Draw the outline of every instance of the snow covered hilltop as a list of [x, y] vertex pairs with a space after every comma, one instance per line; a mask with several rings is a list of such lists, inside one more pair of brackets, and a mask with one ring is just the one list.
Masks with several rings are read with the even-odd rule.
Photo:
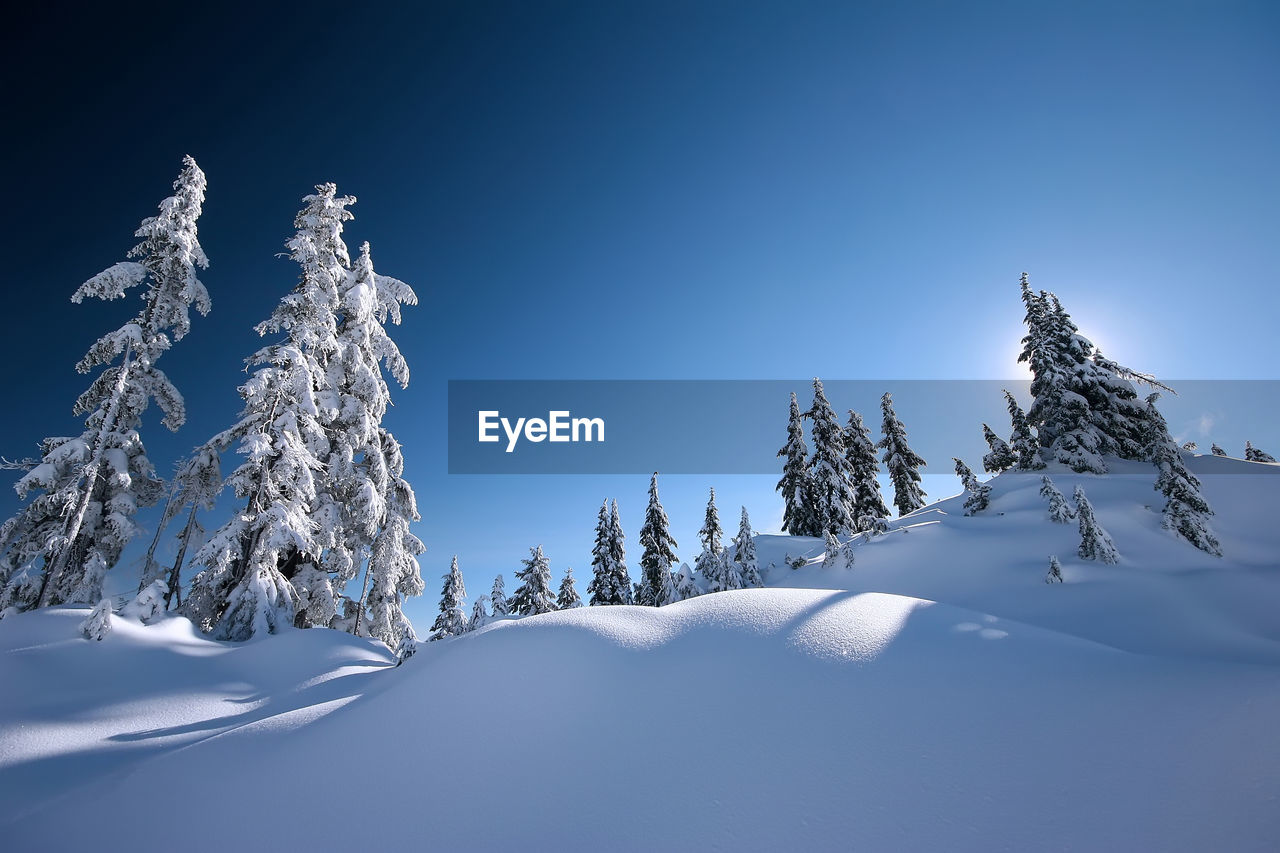
[[[118, 616], [102, 644], [79, 637], [87, 607], [64, 606], [12, 616], [0, 622], [0, 828], [12, 849], [77, 849], [105, 843], [146, 814], [147, 831], [124, 830], [130, 849], [240, 850], [402, 848], [691, 850], [874, 849], [1271, 850], [1280, 838], [1280, 740], [1273, 732], [1280, 706], [1280, 533], [1270, 519], [1280, 497], [1280, 467], [1206, 455], [1186, 461], [1215, 509], [1221, 559], [1189, 546], [1163, 529], [1148, 464], [1109, 459], [1109, 475], [1078, 474], [1054, 462], [1046, 470], [1066, 495], [1080, 482], [1122, 556], [1115, 566], [1076, 558], [1077, 526], [1052, 522], [1038, 474], [1008, 472], [993, 478], [988, 511], [966, 517], [960, 495], [891, 522], [887, 534], [858, 541], [853, 569], [824, 564], [822, 538], [756, 536], [765, 587], [706, 595], [663, 607], [591, 607], [498, 621], [462, 637], [424, 645], [402, 665], [379, 643], [336, 631], [295, 629], [249, 644], [207, 640], [180, 616], [146, 626]], [[1064, 584], [1043, 583], [1050, 553], [1060, 556]]]

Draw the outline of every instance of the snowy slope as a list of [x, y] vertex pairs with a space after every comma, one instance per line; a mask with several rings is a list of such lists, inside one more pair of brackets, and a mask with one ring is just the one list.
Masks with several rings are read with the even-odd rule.
[[[902, 521], [911, 528], [858, 547], [854, 570], [786, 569], [779, 558], [820, 542], [759, 538], [773, 588], [716, 594], [661, 608], [593, 608], [496, 623], [472, 635], [428, 645], [398, 669], [382, 647], [326, 630], [296, 631], [237, 647], [204, 640], [181, 619], [146, 628], [121, 621], [101, 645], [73, 638], [84, 609], [31, 613], [0, 621], [0, 830], [16, 849], [172, 849], [175, 831], [184, 850], [415, 849], [648, 850], [910, 849], [1269, 850], [1280, 840], [1280, 739], [1272, 733], [1280, 708], [1280, 532], [1273, 523], [1280, 467], [1198, 458], [1227, 559], [1214, 561], [1165, 535], [1149, 474], [1082, 479], [1125, 560], [1119, 566], [1083, 565], [1074, 557], [1074, 527], [1050, 524], [1037, 493], [1039, 479], [997, 478], [988, 516], [965, 519], [949, 500]], [[1050, 552], [1062, 558], [1067, 584], [1042, 583]], [[1053, 471], [1058, 487], [1068, 494], [1075, 476]]]

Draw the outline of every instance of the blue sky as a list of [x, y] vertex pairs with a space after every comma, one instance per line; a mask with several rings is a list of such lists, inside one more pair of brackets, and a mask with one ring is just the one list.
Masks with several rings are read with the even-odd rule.
[[[327, 180], [359, 198], [348, 242], [370, 241], [377, 269], [412, 283], [422, 300], [394, 333], [414, 372], [388, 422], [402, 440], [422, 510], [429, 591], [414, 617], [431, 611], [453, 552], [476, 593], [542, 542], [558, 575], [568, 563], [586, 577], [595, 511], [603, 497], [618, 497], [632, 543], [642, 521], [646, 477], [448, 477], [445, 467], [446, 381], [473, 378], [795, 379], [803, 402], [809, 377], [886, 380], [1017, 378], [1018, 273], [1059, 294], [1083, 330], [1117, 360], [1167, 378], [1277, 378], [1274, 332], [1279, 256], [1280, 12], [1267, 2], [1048, 3], [448, 3], [347, 5], [318, 3], [66, 15], [44, 7], [18, 13], [3, 55], [7, 79], [28, 81], [12, 94], [3, 158], [8, 302], [22, 320], [0, 340], [13, 402], [0, 430], [0, 453], [27, 456], [41, 437], [77, 430], [69, 408], [87, 380], [71, 370], [86, 346], [132, 311], [132, 305], [71, 305], [67, 298], [83, 279], [124, 256], [134, 227], [167, 194], [183, 153], [195, 156], [210, 178], [202, 232], [214, 309], [163, 362], [188, 399], [189, 425], [172, 437], [153, 419], [143, 437], [161, 471], [236, 415], [242, 361], [259, 343], [251, 331], [297, 278], [281, 251], [301, 196]], [[662, 488], [684, 559], [692, 559], [707, 486], [716, 485], [726, 519], [744, 502], [761, 529], [781, 513], [770, 477], [669, 477]], [[1219, 420], [1222, 445], [1280, 446], [1273, 421], [1234, 423]], [[785, 399], [778, 408], [778, 445], [785, 437]], [[7, 489], [0, 510], [18, 507]]]

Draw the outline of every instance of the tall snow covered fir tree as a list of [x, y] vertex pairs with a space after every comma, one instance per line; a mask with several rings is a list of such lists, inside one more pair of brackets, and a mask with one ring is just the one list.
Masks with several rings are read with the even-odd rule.
[[715, 501], [715, 493], [712, 487], [704, 518], [704, 523], [699, 533], [702, 550], [695, 562], [694, 569], [705, 581], [710, 592], [739, 588], [737, 573], [733, 571], [728, 564], [728, 555], [722, 544], [723, 534]]
[[676, 560], [674, 549], [679, 546], [670, 534], [668, 518], [659, 499], [657, 488], [657, 471], [652, 475], [645, 521], [638, 536], [643, 550], [640, 562], [641, 576], [635, 603], [644, 606], [661, 607], [678, 599], [674, 586], [672, 567]]
[[846, 451], [855, 498], [853, 513], [857, 531], [874, 529], [891, 514], [882, 497], [878, 480], [879, 466], [875, 444], [871, 439], [870, 429], [865, 426], [859, 413], [851, 409], [848, 412], [848, 423], [844, 432]]
[[782, 476], [775, 489], [782, 494], [784, 502], [783, 529], [789, 534], [795, 536], [815, 535], [816, 526], [812, 515], [808, 484], [808, 449], [805, 443], [801, 415], [794, 391], [790, 396], [790, 408], [787, 443], [776, 454], [785, 459]]
[[583, 603], [576, 589], [572, 568], [568, 567], [559, 587], [556, 602], [558, 610], [566, 610], [581, 607]]
[[858, 529], [854, 513], [859, 500], [854, 488], [854, 475], [846, 452], [845, 435], [826, 397], [822, 381], [816, 376], [813, 381], [814, 395], [813, 403], [806, 415], [811, 421], [811, 434], [813, 449], [808, 468], [809, 502], [814, 524], [814, 535], [821, 535], [826, 532], [850, 533]]
[[1077, 472], [1106, 473], [1105, 454], [1128, 459], [1143, 459], [1147, 411], [1133, 386], [1134, 381], [1160, 388], [1165, 388], [1151, 377], [1131, 370], [1107, 358], [1080, 332], [1055, 295], [1044, 291], [1032, 293], [1026, 272], [1020, 282], [1028, 330], [1019, 360], [1027, 362], [1033, 375], [1031, 386], [1033, 403], [1027, 415], [1046, 457], [1068, 465]]
[[963, 487], [968, 494], [964, 506], [966, 516], [974, 515], [988, 508], [991, 486], [987, 483], [980, 482], [970, 468], [962, 460], [953, 457], [956, 476], [961, 479]]
[[1180, 536], [1200, 550], [1215, 556], [1222, 556], [1221, 547], [1207, 520], [1214, 513], [1200, 491], [1200, 482], [1185, 466], [1181, 452], [1168, 430], [1166, 421], [1154, 404], [1160, 395], [1154, 392], [1146, 399], [1149, 408], [1148, 419], [1150, 431], [1147, 454], [1159, 472], [1154, 487], [1167, 499], [1162, 511], [1162, 526]]
[[885, 450], [883, 459], [894, 490], [894, 502], [900, 517], [924, 506], [925, 492], [920, 488], [921, 476], [917, 468], [926, 466], [927, 462], [908, 447], [906, 430], [893, 409], [891, 393], [886, 392], [881, 399], [883, 439], [876, 446]]
[[556, 598], [551, 589], [551, 575], [549, 563], [540, 546], [531, 549], [531, 558], [522, 561], [524, 568], [516, 573], [523, 582], [510, 599], [510, 609], [513, 614], [524, 616], [552, 612], [557, 609]]
[[592, 563], [593, 577], [588, 587], [591, 606], [631, 604], [633, 600], [631, 580], [625, 564], [625, 544], [616, 499], [610, 513], [607, 499], [602, 505], [598, 517]]
[[[423, 586], [416, 557], [425, 549], [408, 527], [418, 516], [413, 490], [404, 479], [400, 445], [380, 423], [390, 401], [380, 364], [404, 387], [409, 369], [383, 328], [386, 321], [400, 322], [400, 304], [414, 304], [417, 298], [405, 283], [374, 272], [366, 243], [354, 265], [341, 235], [354, 197], [337, 195], [333, 184], [323, 184], [307, 197], [295, 221], [296, 234], [286, 245], [301, 270], [299, 284], [256, 329], [260, 335], [284, 333], [284, 340], [261, 349], [248, 361], [257, 371], [239, 390], [245, 403], [240, 421], [210, 441], [220, 451], [236, 443], [246, 459], [227, 481], [247, 506], [214, 534], [193, 560], [202, 570], [194, 579], [185, 611], [203, 628], [224, 639], [241, 639], [291, 623], [303, 627], [344, 624], [350, 611], [352, 630], [377, 637], [395, 649], [412, 629], [401, 608], [403, 597], [420, 594]], [[342, 590], [364, 564], [366, 573], [360, 601], [343, 600]]]
[[746, 507], [742, 506], [741, 511], [739, 531], [733, 542], [733, 560], [734, 568], [738, 575], [741, 587], [745, 588], [760, 587], [764, 585], [760, 574], [753, 535], [750, 521]]
[[492, 587], [490, 596], [492, 609], [492, 614], [494, 618], [510, 615], [511, 611], [509, 599], [505, 596], [505, 583], [503, 574], [498, 574], [495, 579]]
[[1099, 560], [1107, 564], [1118, 564], [1119, 556], [1109, 535], [1097, 520], [1092, 506], [1080, 485], [1076, 485], [1073, 495], [1081, 540], [1078, 550], [1078, 556], [1083, 559], [1092, 560]]
[[438, 615], [431, 629], [430, 640], [437, 640], [460, 635], [466, 632], [468, 628], [464, 602], [466, 595], [464, 580], [459, 568], [457, 556], [454, 555], [448, 572], [443, 576], [444, 580]]
[[110, 301], [125, 296], [128, 290], [142, 284], [142, 308], [129, 322], [99, 339], [75, 367], [81, 374], [104, 368], [75, 403], [74, 414], [87, 416], [83, 432], [78, 437], [50, 437], [42, 443], [41, 458], [14, 487], [22, 499], [40, 493], [0, 527], [0, 612], [70, 602], [99, 603], [104, 577], [139, 530], [133, 519], [137, 509], [157, 503], [164, 489], [146, 455], [139, 431], [143, 414], [153, 399], [164, 414], [162, 424], [174, 431], [186, 420], [182, 396], [156, 364], [159, 358], [190, 330], [190, 309], [206, 315], [212, 303], [196, 272], [209, 264], [196, 236], [205, 195], [206, 177], [191, 157], [185, 157], [171, 196], [160, 203], [158, 214], [143, 220], [134, 235], [142, 239], [126, 256], [132, 259], [116, 264], [84, 282], [71, 297], [74, 304], [91, 297]]

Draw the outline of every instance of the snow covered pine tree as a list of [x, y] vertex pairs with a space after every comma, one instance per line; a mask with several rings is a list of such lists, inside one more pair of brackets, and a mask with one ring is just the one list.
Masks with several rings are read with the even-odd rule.
[[649, 498], [645, 521], [639, 535], [643, 550], [640, 563], [642, 578], [637, 590], [636, 605], [660, 607], [678, 600], [675, 590], [673, 573], [671, 569], [676, 560], [674, 549], [678, 547], [669, 530], [669, 522], [658, 496], [657, 485], [658, 472], [653, 473], [649, 490]]
[[705, 581], [710, 592], [741, 588], [737, 574], [728, 564], [727, 554], [722, 545], [723, 531], [720, 525], [717, 508], [715, 504], [715, 493], [712, 487], [706, 509], [703, 527], [698, 531], [703, 548], [695, 562], [694, 569]]
[[515, 592], [510, 601], [511, 612], [517, 615], [534, 615], [551, 612], [557, 609], [556, 599], [551, 590], [551, 575], [548, 558], [544, 555], [541, 544], [531, 549], [531, 558], [522, 561], [524, 568], [516, 574], [524, 582]]
[[559, 588], [556, 602], [558, 610], [565, 610], [577, 608], [584, 605], [576, 589], [572, 569], [568, 566]]
[[857, 528], [854, 513], [859, 500], [854, 487], [854, 475], [846, 452], [845, 435], [826, 397], [822, 381], [816, 376], [813, 380], [814, 396], [813, 403], [806, 415], [812, 422], [811, 433], [814, 450], [809, 461], [808, 476], [811, 510], [814, 526], [812, 535], [822, 535], [827, 532], [838, 533], [853, 533]]
[[804, 439], [802, 421], [795, 393], [790, 394], [790, 410], [787, 442], [776, 454], [785, 459], [782, 476], [775, 489], [782, 494], [784, 501], [783, 529], [791, 536], [809, 536], [815, 534], [816, 526], [812, 515], [808, 473], [808, 450]]
[[1078, 550], [1078, 557], [1089, 560], [1099, 560], [1107, 564], [1118, 564], [1119, 556], [1109, 535], [1096, 519], [1092, 506], [1088, 500], [1082, 487], [1076, 484], [1073, 495], [1079, 523], [1081, 540]]
[[908, 447], [906, 430], [893, 408], [891, 394], [886, 391], [881, 400], [883, 438], [876, 446], [885, 450], [883, 460], [894, 488], [894, 502], [900, 517], [924, 506], [924, 492], [920, 487], [921, 477], [917, 468], [926, 466], [927, 462]]
[[871, 439], [870, 430], [865, 426], [859, 413], [851, 409], [848, 412], [848, 423], [844, 431], [846, 454], [855, 495], [853, 514], [857, 531], [881, 531], [888, 528], [885, 522], [890, 513], [882, 498], [878, 480], [879, 466], [875, 444]]
[[961, 459], [953, 457], [955, 464], [955, 474], [961, 479], [964, 489], [969, 495], [964, 504], [965, 515], [971, 516], [986, 509], [989, 504], [989, 499], [991, 488], [989, 484], [978, 481], [972, 470]]
[[467, 631], [467, 620], [464, 607], [464, 602], [466, 595], [464, 580], [458, 565], [457, 555], [454, 555], [448, 572], [443, 576], [444, 580], [438, 615], [432, 627], [429, 639], [433, 641], [461, 635]]
[[1069, 506], [1065, 498], [1052, 481], [1047, 475], [1043, 475], [1039, 494], [1047, 500], [1049, 505], [1049, 514], [1050, 520], [1056, 523], [1066, 523], [1076, 517], [1075, 511]]
[[75, 404], [74, 414], [87, 416], [84, 430], [79, 437], [46, 438], [40, 460], [14, 487], [23, 499], [36, 490], [42, 493], [0, 527], [0, 612], [71, 602], [99, 603], [104, 576], [139, 530], [133, 519], [138, 508], [155, 504], [164, 492], [138, 434], [143, 413], [153, 398], [164, 414], [163, 425], [174, 431], [185, 422], [184, 399], [156, 364], [166, 350], [190, 331], [190, 308], [207, 315], [211, 300], [195, 272], [209, 264], [196, 236], [206, 189], [206, 178], [193, 159], [185, 156], [172, 196], [160, 202], [158, 215], [143, 220], [134, 235], [143, 240], [127, 254], [132, 260], [116, 264], [83, 283], [71, 297], [75, 304], [89, 297], [111, 300], [124, 297], [128, 289], [144, 284], [142, 310], [125, 325], [99, 339], [75, 367], [81, 374], [105, 367]]
[[498, 574], [495, 579], [492, 587], [490, 596], [492, 608], [492, 616], [496, 618], [510, 615], [511, 611], [509, 601], [505, 594], [505, 582], [502, 574]]
[[591, 606], [632, 604], [632, 583], [625, 565], [625, 544], [616, 499], [610, 513], [607, 500], [602, 504], [598, 517], [595, 543], [593, 547], [593, 577], [588, 587]]
[[1200, 482], [1185, 466], [1181, 452], [1168, 430], [1166, 420], [1154, 405], [1160, 394], [1154, 393], [1147, 397], [1150, 436], [1147, 453], [1158, 472], [1154, 488], [1165, 496], [1166, 502], [1162, 512], [1162, 526], [1180, 536], [1197, 548], [1214, 556], [1222, 556], [1221, 547], [1207, 520], [1214, 513], [1200, 491]]
[[743, 588], [762, 587], [763, 583], [759, 569], [750, 520], [745, 505], [741, 509], [740, 524], [738, 535], [734, 538], [733, 562]]

